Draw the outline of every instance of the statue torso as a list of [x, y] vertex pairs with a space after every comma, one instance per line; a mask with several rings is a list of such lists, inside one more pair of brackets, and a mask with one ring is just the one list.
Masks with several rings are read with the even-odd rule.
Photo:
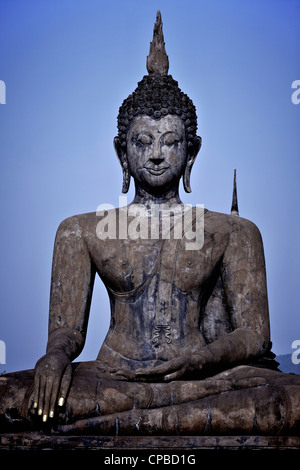
[[188, 355], [199, 351], [206, 343], [200, 329], [202, 305], [207, 301], [207, 292], [217, 281], [220, 263], [227, 244], [230, 231], [230, 216], [206, 212], [205, 217], [205, 234], [203, 248], [195, 250], [187, 250], [183, 239], [158, 240], [148, 239], [112, 239], [100, 240], [96, 233], [96, 225], [99, 220], [95, 215], [89, 214], [84, 215], [81, 225], [90, 254], [99, 275], [107, 288], [111, 302], [111, 321], [108, 333], [99, 354], [98, 358], [112, 366], [128, 368], [137, 368], [141, 366], [167, 360], [182, 354]]

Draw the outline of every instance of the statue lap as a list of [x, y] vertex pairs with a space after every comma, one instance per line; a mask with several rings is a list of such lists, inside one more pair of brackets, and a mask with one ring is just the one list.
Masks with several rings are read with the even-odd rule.
[[[179, 380], [165, 383], [159, 382], [153, 383], [123, 380], [118, 380], [111, 374], [106, 372], [100, 361], [73, 363], [73, 379], [66, 403], [52, 424], [51, 429], [54, 434], [137, 435], [237, 435], [241, 434], [254, 435], [297, 435], [300, 430], [300, 376], [288, 374], [255, 366], [241, 365], [202, 380]], [[1, 427], [1, 432], [19, 431], [36, 429], [37, 423], [36, 411], [27, 408], [33, 388], [34, 369], [7, 374], [0, 378], [0, 392], [6, 411]], [[39, 427], [43, 430], [43, 425], [39, 422]]]

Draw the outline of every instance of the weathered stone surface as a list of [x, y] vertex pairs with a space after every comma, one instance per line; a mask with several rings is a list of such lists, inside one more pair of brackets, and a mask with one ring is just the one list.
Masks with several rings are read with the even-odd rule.
[[[201, 138], [196, 135], [197, 126], [194, 105], [181, 91], [173, 78], [157, 71], [161, 55], [155, 55], [155, 44], [162, 45], [161, 28], [157, 23], [155, 30], [161, 39], [152, 43], [151, 57], [155, 56], [155, 69], [139, 83], [138, 88], [121, 106], [118, 122], [119, 133], [114, 142], [123, 173], [123, 192], [127, 191], [132, 176], [136, 191], [134, 201], [126, 207], [101, 213], [82, 214], [65, 219], [58, 228], [54, 248], [50, 298], [49, 335], [46, 354], [37, 363], [35, 369], [7, 374], [0, 378], [0, 433], [40, 430], [41, 444], [47, 441], [56, 445], [69, 445], [71, 439], [62, 435], [118, 436], [118, 442], [138, 442], [121, 440], [120, 436], [178, 436], [204, 436], [210, 435], [221, 436], [245, 436], [296, 435], [300, 433], [300, 377], [278, 372], [271, 350], [266, 275], [263, 245], [259, 229], [251, 222], [238, 216], [236, 199], [230, 215], [184, 206], [179, 196], [179, 182], [182, 177], [185, 190], [190, 191], [190, 173], [201, 145]], [[107, 289], [111, 306], [111, 324], [96, 361], [74, 363], [84, 346], [95, 274], [100, 276]], [[2, 443], [17, 443], [20, 436], [20, 445], [37, 446], [34, 434], [1, 436]], [[103, 438], [90, 437], [75, 441], [77, 446], [86, 443], [114, 442]], [[175, 439], [162, 437], [161, 442], [176, 443]], [[43, 432], [53, 435], [45, 437]]]
[[46, 449], [57, 450], [123, 450], [158, 450], [162, 452], [171, 451], [190, 450], [191, 454], [198, 450], [290, 450], [296, 450], [300, 449], [300, 437], [294, 436], [166, 436], [162, 437], [132, 436], [126, 437], [116, 436], [112, 437], [104, 436], [51, 436], [39, 433], [17, 433], [13, 434], [4, 434], [0, 435], [0, 450], [42, 450]]

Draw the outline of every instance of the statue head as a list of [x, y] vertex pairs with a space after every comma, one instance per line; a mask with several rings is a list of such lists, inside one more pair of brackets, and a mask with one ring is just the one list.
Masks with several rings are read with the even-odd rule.
[[[201, 145], [201, 138], [196, 135], [197, 127], [197, 119], [195, 106], [189, 97], [180, 90], [178, 84], [168, 72], [169, 63], [165, 48], [160, 11], [158, 12], [154, 27], [153, 40], [150, 45], [150, 51], [147, 60], [147, 68], [148, 72], [139, 83], [135, 91], [124, 100], [119, 110], [118, 121], [118, 135], [114, 140], [115, 148], [123, 170], [123, 192], [128, 192], [131, 175], [137, 183], [160, 187], [164, 184], [168, 185], [166, 178], [170, 170], [166, 171], [165, 178], [160, 178], [160, 171], [174, 165], [174, 158], [165, 162], [171, 147], [176, 148], [177, 157], [182, 160], [173, 169], [177, 176], [169, 174], [170, 184], [172, 179], [173, 184], [183, 176], [183, 181], [186, 192], [191, 192], [190, 183], [190, 177], [191, 169]], [[145, 161], [140, 163], [141, 169], [144, 163], [148, 169], [153, 170], [152, 178], [148, 175], [151, 181], [140, 181], [138, 177], [142, 173], [134, 171], [132, 163], [132, 152], [134, 146], [140, 150], [140, 155]], [[159, 146], [164, 147], [159, 156], [157, 153]], [[136, 161], [138, 152], [134, 152]], [[142, 151], [143, 145], [147, 151]], [[139, 134], [142, 138], [138, 138]]]

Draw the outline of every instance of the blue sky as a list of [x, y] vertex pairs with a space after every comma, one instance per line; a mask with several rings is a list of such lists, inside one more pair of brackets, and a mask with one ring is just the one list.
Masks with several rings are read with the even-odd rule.
[[[294, 0], [123, 0], [0, 0], [0, 79], [6, 83], [6, 104], [0, 106], [1, 250], [0, 340], [6, 342], [6, 363], [0, 369], [10, 371], [32, 368], [39, 357], [44, 354], [47, 340], [49, 294], [53, 245], [56, 229], [63, 219], [74, 214], [93, 211], [103, 202], [117, 206], [122, 184], [121, 170], [112, 145], [119, 107], [146, 72], [145, 65], [157, 10], [161, 9], [167, 51], [170, 63], [169, 71], [197, 106], [198, 132], [203, 138], [203, 145], [193, 169], [190, 196], [181, 191], [183, 202], [204, 204], [210, 210], [230, 213], [233, 173], [236, 167], [240, 215], [253, 221], [260, 228], [265, 246], [273, 350], [276, 354], [291, 353], [291, 342], [300, 338], [299, 305], [300, 226], [299, 193], [300, 161], [300, 106], [292, 103], [292, 81], [300, 79], [300, 0]], [[105, 290], [98, 279], [95, 286], [86, 346], [79, 360], [91, 360], [96, 357], [109, 325], [109, 304]], [[128, 201], [134, 196], [131, 188]]]

